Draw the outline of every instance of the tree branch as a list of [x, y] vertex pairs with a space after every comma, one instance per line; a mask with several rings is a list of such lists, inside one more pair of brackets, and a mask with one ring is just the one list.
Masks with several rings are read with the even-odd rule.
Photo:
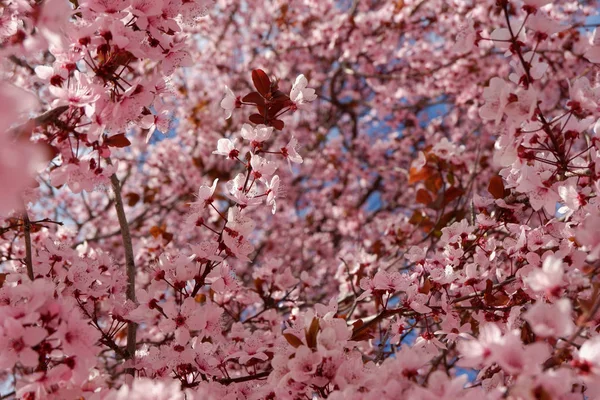
[[[115, 173], [111, 177], [112, 188], [115, 196], [115, 207], [121, 231], [122, 240], [125, 252], [126, 270], [128, 283], [127, 288], [127, 298], [136, 303], [135, 290], [135, 279], [136, 273], [132, 241], [128, 222], [125, 214], [121, 191], [121, 184]], [[127, 329], [127, 343], [126, 348], [127, 358], [133, 359], [135, 355], [136, 343], [136, 334], [137, 324], [129, 321]], [[107, 162], [112, 165], [111, 160], [107, 158]]]
[[28, 277], [33, 281], [34, 280], [33, 263], [32, 257], [31, 234], [31, 224], [26, 210], [24, 210], [23, 213], [24, 228], [25, 246], [26, 253], [25, 262], [26, 264]]

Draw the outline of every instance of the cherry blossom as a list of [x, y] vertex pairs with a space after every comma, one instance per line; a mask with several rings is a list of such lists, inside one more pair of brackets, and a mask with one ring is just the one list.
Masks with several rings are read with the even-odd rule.
[[234, 94], [229, 87], [225, 86], [225, 96], [221, 101], [220, 106], [225, 110], [226, 114], [226, 119], [230, 118], [232, 114], [234, 109], [238, 107], [237, 101], [238, 103], [238, 101]]
[[597, 2], [532, 0], [343, 2], [302, 0], [285, 2], [182, 0], [32, 1], [5, 1], [0, 10], [1, 91], [0, 128], [0, 349], [0, 397], [31, 399], [197, 399], [502, 399], [600, 398], [598, 343], [600, 243], [600, 173]]
[[495, 77], [490, 81], [490, 85], [483, 90], [483, 97], [485, 100], [485, 105], [480, 109], [479, 114], [481, 118], [493, 120], [498, 124], [503, 117], [504, 111], [509, 101], [510, 87], [502, 78]]
[[307, 103], [314, 101], [317, 97], [315, 93], [315, 89], [308, 88], [308, 81], [304, 75], [300, 74], [296, 79], [294, 83], [290, 93], [290, 97], [291, 101], [295, 103], [297, 107], [301, 108], [305, 107]]
[[568, 337], [574, 332], [575, 328], [571, 318], [572, 308], [569, 299], [562, 299], [553, 304], [537, 303], [522, 316], [530, 325], [535, 334], [541, 337]]
[[213, 154], [224, 155], [231, 159], [235, 159], [239, 156], [239, 151], [235, 147], [235, 139], [232, 141], [225, 138], [221, 138], [218, 142], [217, 150], [213, 152]]
[[563, 284], [564, 269], [562, 260], [553, 256], [548, 256], [544, 261], [541, 270], [537, 269], [533, 271], [526, 277], [526, 281], [529, 287], [535, 291], [541, 291], [545, 292], [552, 297], [553, 296], [558, 296], [560, 290]]

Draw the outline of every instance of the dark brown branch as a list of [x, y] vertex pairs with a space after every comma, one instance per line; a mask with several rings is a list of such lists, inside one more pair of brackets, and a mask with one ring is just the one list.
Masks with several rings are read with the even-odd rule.
[[218, 382], [224, 385], [228, 385], [232, 383], [238, 383], [250, 381], [265, 378], [269, 376], [272, 371], [273, 370], [268, 370], [263, 372], [252, 375], [234, 378], [221, 379]]
[[[136, 273], [132, 241], [128, 222], [125, 214], [121, 191], [121, 184], [115, 173], [111, 177], [112, 188], [115, 196], [115, 207], [120, 226], [122, 239], [125, 253], [126, 269], [128, 283], [127, 290], [127, 298], [136, 303], [135, 290], [135, 279]], [[137, 324], [129, 321], [127, 329], [127, 340], [126, 351], [128, 358], [132, 359], [135, 355], [136, 343], [136, 334]], [[111, 164], [110, 159], [107, 159], [108, 163]]]
[[31, 238], [31, 224], [26, 210], [24, 210], [23, 213], [24, 228], [25, 246], [26, 253], [25, 262], [26, 264], [28, 277], [33, 281], [34, 280], [33, 265], [32, 253]]

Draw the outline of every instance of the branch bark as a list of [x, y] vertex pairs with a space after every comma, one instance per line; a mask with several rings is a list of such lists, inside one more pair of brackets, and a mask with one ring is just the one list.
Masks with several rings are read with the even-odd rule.
[[[125, 214], [121, 191], [121, 184], [115, 173], [111, 177], [111, 183], [115, 198], [115, 207], [120, 227], [123, 245], [125, 253], [126, 269], [128, 283], [127, 288], [127, 298], [136, 303], [135, 290], [135, 279], [136, 273], [132, 241], [128, 222]], [[128, 359], [133, 359], [135, 355], [136, 343], [136, 336], [137, 324], [129, 321], [127, 329], [127, 337], [126, 354]], [[112, 164], [109, 158], [107, 163]]]
[[23, 212], [23, 217], [25, 244], [26, 255], [25, 260], [27, 270], [27, 274], [30, 280], [34, 281], [33, 262], [32, 256], [31, 235], [31, 222], [29, 219], [28, 214], [25, 209]]

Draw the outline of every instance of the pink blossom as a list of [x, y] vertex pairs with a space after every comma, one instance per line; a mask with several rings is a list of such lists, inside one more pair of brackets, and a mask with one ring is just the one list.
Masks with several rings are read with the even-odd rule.
[[252, 145], [257, 145], [268, 140], [272, 133], [274, 128], [260, 124], [254, 127], [248, 124], [243, 124], [241, 130], [241, 135], [244, 139], [248, 140], [254, 144]]
[[44, 328], [33, 326], [25, 327], [18, 321], [10, 317], [3, 321], [0, 339], [0, 368], [12, 369], [16, 363], [21, 363], [24, 367], [31, 368], [38, 365], [38, 353], [32, 349], [48, 336], [48, 332]]
[[480, 108], [479, 114], [483, 119], [490, 120], [494, 120], [497, 125], [502, 118], [506, 107], [508, 103], [509, 96], [511, 89], [505, 81], [499, 78], [495, 77], [490, 81], [490, 85], [483, 90], [483, 97], [485, 101], [484, 106]]
[[248, 217], [244, 215], [242, 211], [237, 207], [230, 207], [228, 213], [227, 221], [227, 226], [224, 232], [223, 238], [225, 244], [232, 253], [238, 258], [245, 261], [250, 261], [248, 255], [255, 249], [248, 240], [248, 236], [253, 230], [255, 223]]
[[300, 164], [304, 161], [297, 151], [298, 141], [292, 135], [292, 137], [286, 146], [281, 148], [281, 152], [283, 156], [287, 159], [290, 170], [292, 169], [291, 162]]
[[81, 107], [100, 99], [100, 94], [95, 92], [95, 89], [92, 85], [87, 76], [76, 71], [75, 70], [73, 77], [70, 81], [69, 85], [65, 88], [57, 86], [50, 86], [49, 90], [56, 98], [55, 102], [53, 103], [55, 107], [61, 105], [68, 105], [76, 107]]
[[271, 180], [271, 181], [266, 183], [267, 191], [267, 201], [266, 199], [267, 205], [272, 206], [272, 213], [275, 214], [277, 208], [276, 201], [277, 197], [281, 197], [280, 183], [280, 179], [278, 175], [274, 175]]
[[597, 28], [595, 28], [592, 36], [590, 39], [590, 48], [586, 51], [584, 55], [590, 62], [595, 63], [600, 63], [600, 30]]
[[557, 296], [564, 283], [563, 277], [564, 275], [563, 261], [551, 255], [546, 257], [543, 263], [542, 269], [534, 269], [525, 279], [525, 281], [531, 289], [537, 292], [544, 292], [551, 297]]
[[222, 263], [219, 269], [214, 271], [216, 271], [219, 273], [216, 278], [211, 285], [211, 289], [218, 293], [223, 293], [227, 291], [235, 291], [238, 287], [238, 283], [235, 277], [235, 272], [231, 270], [230, 266], [226, 263]]
[[170, 125], [171, 119], [169, 115], [169, 109], [160, 103], [155, 104], [157, 114], [153, 114], [147, 115], [142, 118], [140, 122], [140, 126], [144, 129], [148, 129], [148, 133], [146, 137], [146, 143], [148, 143], [154, 132], [158, 129], [164, 134], [168, 133]]
[[274, 162], [269, 161], [261, 156], [252, 153], [250, 164], [252, 167], [252, 173], [255, 179], [258, 179], [264, 176], [266, 178], [272, 176], [277, 168]]
[[572, 84], [568, 80], [569, 88], [569, 97], [574, 106], [579, 107], [587, 111], [593, 111], [597, 109], [600, 102], [600, 87], [593, 87], [589, 80], [585, 77], [578, 77]]
[[220, 107], [224, 109], [226, 115], [226, 119], [230, 118], [234, 109], [238, 107], [238, 100], [234, 94], [229, 88], [228, 86], [225, 86], [225, 94], [224, 98], [220, 101]]
[[460, 361], [461, 365], [475, 367], [483, 362], [488, 362], [493, 353], [492, 352], [495, 345], [501, 342], [502, 334], [498, 326], [492, 323], [488, 323], [480, 327], [480, 334], [476, 340], [459, 341], [457, 344], [459, 351], [463, 357]]
[[578, 352], [578, 361], [577, 365], [581, 368], [583, 373], [587, 373], [590, 372], [596, 375], [600, 374], [600, 336], [595, 336], [582, 344]]
[[186, 345], [191, 338], [190, 331], [205, 328], [204, 316], [201, 309], [196, 302], [194, 298], [188, 297], [179, 308], [172, 302], [166, 303], [162, 308], [168, 319], [163, 319], [159, 325], [162, 332], [174, 332], [176, 343], [180, 345]]
[[186, 398], [185, 393], [181, 391], [180, 386], [176, 381], [163, 381], [146, 378], [141, 378], [134, 381], [131, 386], [124, 385], [118, 390], [113, 390], [104, 398], [108, 400], [165, 400], [183, 400]]
[[315, 352], [303, 345], [297, 349], [293, 358], [288, 363], [290, 377], [297, 382], [304, 382], [310, 379], [312, 374], [316, 372], [317, 366], [321, 363], [322, 359], [321, 355], [317, 352]]
[[466, 23], [462, 25], [456, 37], [455, 43], [452, 48], [452, 52], [458, 54], [464, 54], [470, 52], [475, 44], [477, 38], [477, 34], [474, 28], [474, 22], [472, 18], [468, 18]]
[[597, 213], [596, 215], [589, 215], [578, 228], [576, 231], [576, 237], [579, 242], [589, 250], [589, 258], [592, 260], [597, 260], [600, 256], [600, 236], [598, 233], [598, 227], [600, 223], [600, 217]]
[[216, 178], [210, 187], [205, 185], [200, 186], [198, 192], [197, 197], [195, 202], [191, 203], [191, 207], [198, 212], [203, 209], [207, 207], [214, 202], [214, 195], [218, 182], [218, 178]]
[[304, 75], [300, 74], [296, 79], [290, 92], [290, 97], [291, 101], [295, 103], [297, 107], [301, 108], [305, 106], [305, 104], [314, 101], [317, 97], [315, 90], [307, 87], [308, 81]]
[[222, 155], [227, 157], [230, 159], [235, 159], [239, 156], [239, 151], [235, 147], [235, 138], [233, 141], [223, 138], [218, 140], [217, 150], [212, 152], [213, 154]]
[[523, 314], [523, 318], [528, 322], [535, 334], [541, 337], [568, 337], [574, 332], [575, 328], [571, 315], [572, 309], [571, 304], [569, 299], [561, 299], [552, 304], [538, 302]]
[[234, 201], [238, 204], [245, 207], [248, 206], [255, 206], [262, 203], [262, 198], [258, 197], [259, 195], [257, 185], [249, 183], [248, 182], [244, 174], [240, 173], [234, 179], [227, 182], [226, 184], [227, 192], [225, 193], [227, 197]]

